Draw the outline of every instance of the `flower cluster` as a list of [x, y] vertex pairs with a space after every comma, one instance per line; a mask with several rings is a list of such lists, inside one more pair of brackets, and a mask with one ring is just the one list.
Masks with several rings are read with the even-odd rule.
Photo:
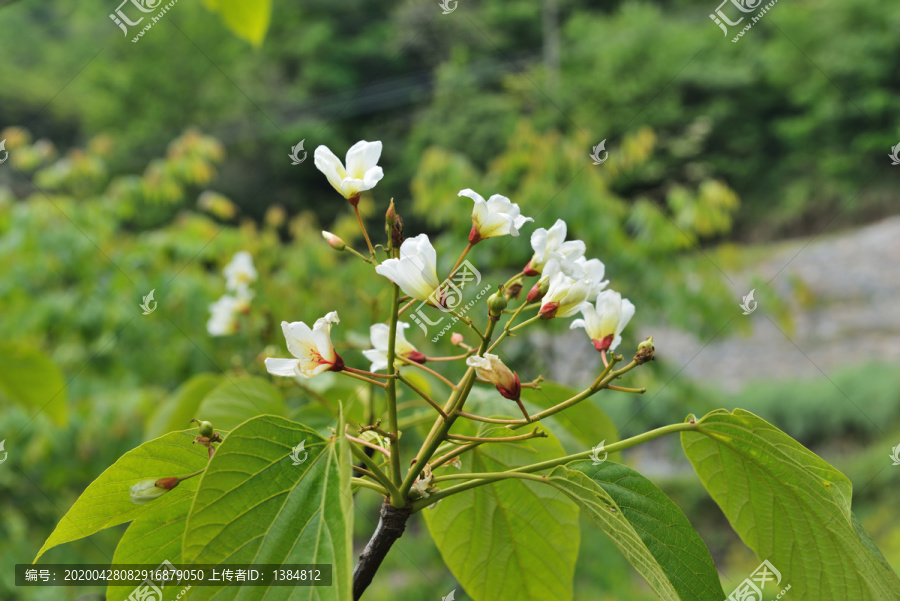
[[254, 294], [250, 286], [257, 278], [257, 272], [253, 264], [252, 256], [247, 251], [242, 251], [235, 254], [231, 261], [222, 271], [226, 279], [226, 288], [228, 292], [208, 307], [211, 314], [207, 324], [207, 331], [212, 336], [222, 336], [234, 334], [238, 329], [238, 315], [247, 312]]

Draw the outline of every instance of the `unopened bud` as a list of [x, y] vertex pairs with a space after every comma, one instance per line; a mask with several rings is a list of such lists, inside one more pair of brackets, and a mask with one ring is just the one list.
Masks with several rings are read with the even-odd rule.
[[495, 321], [499, 320], [500, 317], [508, 304], [507, 300], [502, 291], [502, 287], [496, 292], [488, 297], [487, 304], [488, 305], [490, 318]]
[[419, 364], [423, 364], [427, 362], [427, 357], [422, 353], [416, 350], [407, 352], [403, 356], [404, 358], [412, 362]]
[[175, 477], [167, 477], [169, 478], [154, 479], [154, 478], [142, 480], [130, 488], [130, 497], [133, 503], [142, 505], [161, 496], [179, 484], [179, 479]]
[[403, 222], [402, 218], [396, 211], [394, 203], [392, 199], [385, 216], [385, 230], [390, 243], [390, 248], [399, 248], [403, 241]]
[[523, 270], [523, 275], [531, 277], [532, 276], [540, 275], [540, 272], [534, 269], [531, 265], [531, 261], [530, 260]]
[[545, 278], [534, 284], [534, 285], [526, 297], [526, 301], [529, 303], [535, 302], [543, 298], [546, 294], [549, 288], [549, 278]]
[[652, 336], [640, 343], [634, 359], [637, 364], [642, 364], [653, 360], [655, 348], [653, 344], [653, 338]]
[[451, 336], [451, 341], [452, 345], [457, 346], [459, 345], [463, 342], [464, 338], [462, 334], [457, 333], [453, 333]]
[[196, 419], [191, 419], [190, 422], [197, 422], [199, 427], [199, 431], [200, 435], [211, 439], [214, 434], [214, 430], [213, 426], [211, 422], [198, 420]]
[[540, 318], [546, 320], [551, 319], [555, 317], [560, 305], [558, 302], [550, 302], [543, 304], [539, 311]]
[[330, 246], [334, 249], [338, 251], [343, 251], [347, 248], [343, 240], [337, 236], [327, 231], [322, 231], [322, 236]]
[[517, 281], [506, 288], [505, 293], [507, 300], [514, 299], [512, 300], [518, 299], [520, 295], [523, 288], [522, 284]]

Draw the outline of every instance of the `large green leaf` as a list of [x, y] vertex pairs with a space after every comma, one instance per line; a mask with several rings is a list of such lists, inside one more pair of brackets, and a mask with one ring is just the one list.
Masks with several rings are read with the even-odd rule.
[[900, 599], [900, 579], [874, 554], [856, 531], [851, 513], [851, 483], [844, 475], [783, 432], [748, 411], [737, 409], [732, 413], [722, 410], [712, 412], [699, 421], [698, 432], [682, 432], [682, 446], [704, 485], [742, 539], [760, 558], [768, 560], [782, 574], [782, 585], [791, 584], [791, 599], [814, 601], [833, 599], [884, 601]]
[[0, 395], [28, 407], [31, 411], [45, 414], [59, 425], [65, 425], [67, 421], [67, 404], [66, 383], [61, 372], [52, 360], [37, 348], [19, 344], [0, 342]]
[[[166, 560], [178, 567], [181, 567], [182, 540], [185, 530], [186, 519], [193, 501], [193, 496], [180, 496], [176, 501], [164, 504], [155, 505], [130, 524], [117, 546], [112, 564], [137, 564], [152, 568], [160, 565]], [[107, 590], [107, 601], [121, 601], [129, 596], [134, 589], [134, 585], [110, 586]], [[163, 587], [164, 596], [162, 601], [172, 601], [183, 587]]]
[[[626, 466], [608, 461], [595, 465], [589, 460], [569, 463], [566, 467], [584, 473], [607, 493], [658, 564], [682, 601], [721, 601], [725, 596], [714, 563], [706, 546], [681, 510], [657, 487], [645, 477]], [[603, 506], [604, 519], [610, 510]], [[610, 536], [616, 542], [616, 536]]]
[[[275, 416], [260, 416], [249, 420], [233, 430], [219, 447], [202, 479], [187, 521], [182, 558], [184, 562], [196, 564], [240, 563], [301, 564], [320, 563], [333, 565], [333, 585], [329, 587], [194, 587], [190, 599], [242, 600], [291, 601], [306, 599], [346, 600], [351, 598], [352, 542], [352, 505], [349, 450], [343, 436], [326, 440], [306, 426]], [[291, 449], [303, 441], [307, 458], [298, 466], [290, 459]]]
[[195, 417], [212, 423], [218, 429], [230, 430], [252, 417], [264, 414], [284, 416], [286, 411], [284, 400], [279, 390], [267, 380], [256, 377], [243, 377], [241, 378], [232, 378], [222, 382], [204, 397], [197, 408]]
[[208, 464], [208, 452], [206, 447], [192, 444], [198, 432], [194, 430], [170, 433], [141, 445], [121, 457], [92, 482], [60, 521], [37, 555], [35, 561], [47, 550], [60, 544], [83, 538], [106, 528], [135, 520], [147, 512], [161, 507], [175, 505], [184, 498], [192, 499], [198, 484], [198, 478], [188, 479], [161, 497], [143, 505], [134, 504], [131, 500], [129, 490], [132, 485], [144, 479], [188, 475], [201, 469]]
[[259, 46], [263, 42], [269, 26], [271, 15], [271, 0], [255, 0], [251, 1], [243, 0], [204, 0], [205, 5], [210, 11], [218, 12], [225, 23], [237, 36], [249, 42], [255, 46]]
[[[469, 595], [477, 601], [532, 601], [552, 599], [562, 601], [572, 598], [574, 570], [580, 539], [577, 507], [563, 495], [537, 482], [510, 479], [469, 490], [446, 498], [431, 509], [423, 510], [427, 526], [445, 562]], [[555, 437], [516, 443], [492, 443], [484, 444], [463, 456], [463, 472], [501, 471], [565, 455]], [[442, 468], [442, 473], [455, 468]], [[516, 433], [500, 428], [510, 435]]]
[[199, 416], [198, 410], [201, 403], [206, 396], [222, 382], [222, 376], [210, 373], [202, 373], [194, 376], [180, 386], [177, 391], [156, 410], [148, 421], [145, 430], [146, 437], [155, 437], [171, 431], [183, 430], [190, 426], [190, 420]]

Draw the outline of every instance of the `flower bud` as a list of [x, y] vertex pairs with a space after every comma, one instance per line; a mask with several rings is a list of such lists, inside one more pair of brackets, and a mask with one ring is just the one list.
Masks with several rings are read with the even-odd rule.
[[322, 236], [330, 246], [334, 249], [338, 251], [343, 251], [347, 248], [343, 240], [337, 236], [327, 231], [322, 231]]
[[654, 354], [655, 348], [653, 344], [653, 338], [652, 336], [640, 343], [634, 359], [637, 364], [643, 364], [654, 359]]
[[385, 217], [385, 230], [389, 240], [391, 248], [399, 248], [403, 241], [403, 222], [402, 218], [396, 211], [394, 203], [392, 199]]
[[549, 288], [549, 278], [544, 278], [533, 286], [526, 297], [526, 301], [529, 303], [535, 302], [543, 298], [546, 294]]
[[530, 260], [523, 270], [523, 275], [530, 277], [540, 275], [540, 271], [538, 271], [532, 267]]
[[142, 505], [161, 496], [179, 484], [179, 479], [175, 477], [157, 479], [145, 479], [130, 487], [130, 496], [133, 503]]
[[462, 334], [457, 333], [453, 333], [451, 336], [451, 344], [455, 346], [459, 345], [463, 342], [464, 338]]
[[199, 431], [200, 435], [211, 439], [214, 434], [214, 430], [213, 426], [210, 422], [193, 419], [192, 418], [191, 422], [197, 422], [199, 427]]
[[519, 401], [521, 392], [521, 385], [518, 375], [502, 363], [498, 356], [487, 353], [483, 356], [471, 356], [466, 361], [467, 365], [475, 368], [477, 377], [494, 385], [503, 397], [510, 400]]
[[522, 283], [516, 281], [508, 287], [506, 289], [504, 292], [507, 300], [513, 299], [514, 300], [518, 299], [523, 289]]
[[508, 303], [506, 298], [502, 291], [502, 287], [496, 292], [488, 297], [487, 304], [488, 305], [490, 318], [495, 321], [499, 320], [502, 313], [506, 308]]

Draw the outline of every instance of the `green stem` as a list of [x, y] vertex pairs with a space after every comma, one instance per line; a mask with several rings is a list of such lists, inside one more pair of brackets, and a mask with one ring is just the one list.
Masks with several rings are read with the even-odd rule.
[[[454, 390], [443, 409], [447, 417], [438, 417], [418, 453], [415, 461], [412, 465], [400, 488], [402, 494], [407, 495], [416, 479], [447, 435], [454, 422], [464, 405], [475, 379], [475, 371], [473, 367], [469, 367]], [[489, 319], [486, 331], [477, 355], [483, 355], [489, 346], [496, 322]]]
[[376, 385], [382, 388], [386, 388], [387, 385], [385, 383], [379, 382], [370, 378], [365, 377], [344, 369], [339, 372], [345, 375], [359, 380], [364, 381], [370, 384]]
[[367, 466], [370, 471], [375, 477], [385, 488], [390, 494], [393, 506], [395, 499], [403, 499], [398, 488], [393, 483], [390, 479], [369, 456], [355, 444], [349, 441], [348, 442], [352, 453]]
[[442, 417], [446, 417], [446, 415], [438, 403], [433, 400], [423, 391], [417, 386], [406, 378], [398, 371], [397, 373], [398, 379], [419, 395], [423, 399], [440, 413]]
[[503, 330], [498, 338], [490, 347], [487, 352], [492, 352], [510, 332], [511, 325], [518, 316], [528, 305], [527, 301], [523, 301], [523, 303], [514, 311], [505, 325]]
[[450, 271], [450, 275], [448, 278], [452, 276], [453, 274], [463, 261], [474, 245], [470, 241]]
[[[590, 458], [592, 450], [555, 459], [517, 468], [505, 472], [487, 473], [467, 482], [447, 488], [437, 493], [431, 495], [426, 499], [417, 501], [412, 504], [413, 511], [417, 511], [432, 504], [441, 499], [463, 491], [509, 477], [515, 477], [556, 467], [577, 460]], [[634, 437], [605, 446], [603, 451], [610, 452], [615, 452], [636, 446], [668, 434], [687, 431], [699, 430], [700, 426], [696, 423], [681, 423], [662, 427], [641, 434]], [[456, 474], [458, 478], [466, 474]], [[445, 477], [436, 477], [435, 481], [440, 478], [449, 479]], [[542, 477], [536, 477], [542, 482]]]
[[356, 477], [351, 477], [351, 484], [357, 485], [364, 488], [368, 488], [376, 491], [387, 497], [389, 493], [386, 489], [374, 483], [364, 479]]
[[[391, 453], [391, 472], [392, 482], [395, 488], [401, 484], [399, 435], [397, 411], [396, 378], [393, 377], [396, 371], [395, 360], [397, 324], [398, 324], [399, 288], [398, 284], [392, 284], [392, 300], [390, 314], [387, 366], [387, 375], [391, 377], [387, 384], [386, 390], [389, 430], [394, 436], [390, 439]], [[392, 495], [392, 505], [397, 508], [403, 508], [405, 496], [401, 494], [396, 496]]]
[[367, 230], [363, 222], [357, 205], [353, 205], [354, 211], [356, 215], [360, 228], [363, 234], [371, 255], [372, 261], [377, 262], [375, 256], [376, 254], [374, 248], [368, 235]]

